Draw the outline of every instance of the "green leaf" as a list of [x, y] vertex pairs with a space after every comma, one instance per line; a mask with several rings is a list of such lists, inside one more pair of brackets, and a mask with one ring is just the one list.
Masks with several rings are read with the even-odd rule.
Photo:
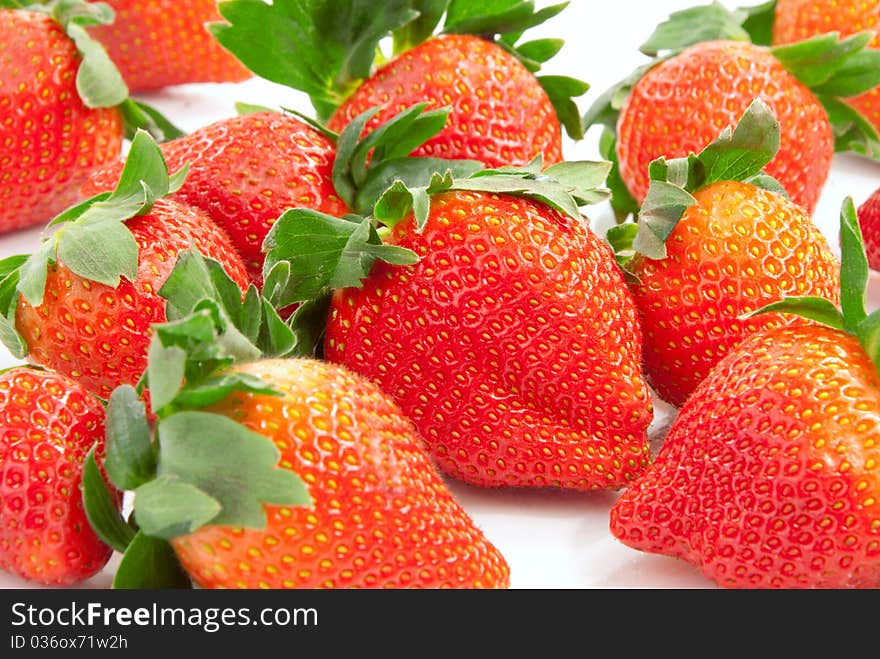
[[857, 328], [856, 333], [863, 348], [876, 367], [880, 372], [880, 309], [878, 309], [862, 321]]
[[154, 335], [150, 345], [148, 356], [147, 379], [153, 411], [157, 413], [174, 400], [183, 385], [187, 359], [187, 351], [177, 346], [165, 347], [159, 335]]
[[181, 566], [173, 550], [166, 540], [158, 538], [151, 538], [141, 531], [136, 534], [125, 553], [117, 569], [113, 583], [113, 589], [188, 589], [193, 587], [188, 576]]
[[504, 194], [525, 197], [539, 201], [564, 214], [577, 220], [582, 219], [577, 202], [568, 190], [551, 180], [529, 179], [514, 175], [493, 175], [457, 180], [454, 185], [454, 189], [481, 192], [486, 192], [492, 194]]
[[244, 102], [236, 102], [234, 105], [236, 112], [239, 116], [268, 112], [276, 112], [279, 110], [261, 105]]
[[445, 11], [449, 0], [412, 0], [411, 7], [418, 13], [418, 17], [393, 32], [393, 54], [398, 55], [425, 41], [432, 35]]
[[435, 175], [449, 172], [454, 178], [465, 178], [475, 173], [484, 167], [483, 163], [473, 160], [454, 160], [434, 158], [409, 157], [393, 160], [387, 160], [372, 168], [367, 179], [358, 191], [353, 207], [357, 213], [365, 216], [374, 213], [377, 204], [388, 189], [395, 185], [401, 185], [409, 189], [427, 188]]
[[795, 315], [819, 322], [831, 328], [844, 331], [844, 323], [840, 311], [827, 299], [816, 297], [791, 297], [766, 306], [756, 311], [742, 316], [744, 320], [761, 314], [772, 313], [781, 313]]
[[731, 12], [716, 1], [711, 4], [694, 7], [672, 13], [668, 20], [660, 24], [649, 38], [639, 49], [642, 53], [649, 56], [654, 56], [663, 51], [679, 51], [694, 44], [714, 40], [729, 40], [748, 41], [750, 37], [742, 25], [746, 17], [744, 13], [735, 11]]
[[328, 295], [300, 304], [290, 319], [288, 324], [295, 336], [295, 344], [289, 354], [290, 357], [320, 358], [320, 354], [333, 295]]
[[260, 349], [265, 355], [280, 357], [290, 355], [297, 343], [297, 338], [293, 331], [281, 318], [272, 304], [265, 300], [263, 302], [262, 317], [264, 321], [261, 326], [261, 332], [258, 340]]
[[638, 217], [638, 232], [633, 243], [633, 249], [649, 258], [657, 260], [665, 258], [667, 254], [665, 242], [689, 207], [696, 204], [696, 200], [682, 188], [663, 181], [653, 181], [649, 189]]
[[612, 248], [615, 254], [616, 260], [621, 267], [625, 267], [634, 256], [636, 252], [634, 247], [634, 243], [638, 230], [638, 225], [632, 222], [627, 222], [609, 228], [606, 234], [606, 240]]
[[533, 0], [484, 0], [478, 3], [471, 0], [450, 0], [443, 31], [447, 33], [472, 34], [488, 37], [500, 34], [520, 33], [532, 27], [540, 25], [561, 12], [568, 6], [567, 2], [546, 7], [536, 11]]
[[653, 68], [672, 55], [656, 58], [650, 62], [635, 69], [630, 75], [613, 85], [599, 96], [585, 113], [582, 119], [583, 129], [585, 131], [594, 125], [602, 125], [614, 133], [616, 129], [620, 111], [635, 86], [641, 78]]
[[210, 522], [220, 513], [222, 508], [219, 502], [198, 488], [171, 475], [163, 475], [137, 488], [134, 501], [134, 511], [141, 531], [146, 535], [167, 540], [191, 533]]
[[117, 106], [128, 98], [129, 91], [121, 75], [101, 43], [92, 38], [83, 26], [77, 23], [70, 23], [65, 30], [75, 44], [82, 57], [76, 78], [76, 87], [83, 104], [90, 108], [109, 107]]
[[277, 467], [280, 455], [272, 441], [223, 416], [201, 412], [182, 412], [162, 420], [158, 430], [161, 449], [159, 463], [159, 475], [173, 476], [198, 488], [219, 502], [223, 509], [212, 520], [212, 524], [264, 529], [266, 522], [264, 504], [295, 506], [310, 506], [312, 501], [302, 480], [292, 472]]
[[174, 267], [158, 292], [166, 301], [166, 314], [169, 321], [179, 320], [192, 314], [199, 302], [206, 299], [218, 302], [234, 322], [238, 320], [242, 305], [242, 292], [238, 285], [227, 274], [220, 263], [203, 255], [194, 248], [189, 248], [179, 253]]
[[847, 73], [846, 64], [867, 46], [873, 37], [872, 32], [862, 32], [842, 40], [838, 32], [831, 32], [800, 42], [772, 47], [771, 51], [787, 70], [809, 88], [815, 88], [828, 83], [833, 80], [840, 71]]
[[841, 270], [840, 275], [841, 308], [846, 329], [850, 333], [855, 334], [857, 327], [867, 316], [865, 301], [869, 272], [869, 266], [855, 206], [852, 197], [847, 197], [844, 201], [840, 217]]
[[561, 39], [545, 38], [531, 41], [517, 45], [516, 48], [517, 54], [521, 57], [537, 63], [544, 63], [556, 56], [564, 45], [564, 41]]
[[770, 0], [759, 5], [738, 8], [738, 11], [744, 14], [746, 17], [742, 24], [743, 29], [749, 34], [752, 43], [759, 45], [768, 46], [772, 44], [773, 35], [776, 13], [777, 0]]
[[835, 136], [835, 152], [851, 152], [880, 162], [880, 137], [871, 122], [855, 109], [840, 100], [825, 96], [819, 98], [826, 110]]
[[226, 22], [210, 24], [209, 29], [219, 42], [255, 74], [273, 82], [299, 90], [308, 94], [322, 121], [326, 120], [337, 106], [354, 90], [360, 80], [370, 75], [380, 40], [418, 17], [418, 13], [410, 7], [410, 0], [391, 0], [377, 4], [372, 0], [276, 0], [270, 4], [259, 0], [228, 0], [217, 5]]
[[122, 385], [113, 390], [106, 409], [106, 418], [107, 454], [104, 465], [108, 476], [113, 484], [121, 490], [133, 490], [153, 478], [156, 469], [155, 452], [152, 440], [151, 431], [147, 418], [145, 405], [134, 388], [127, 385]]
[[176, 409], [197, 410], [202, 409], [222, 400], [233, 392], [239, 391], [269, 395], [282, 395], [279, 390], [259, 378], [248, 374], [231, 372], [233, 373], [224, 373], [209, 378], [196, 385], [185, 387], [176, 397], [174, 401]]
[[31, 257], [23, 255], [6, 258], [0, 262], [0, 341], [15, 359], [24, 359], [28, 352], [28, 347], [22, 336], [18, 333], [15, 323], [15, 315], [20, 297], [18, 290], [20, 272], [19, 268]]
[[[20, 268], [30, 257], [30, 255], [14, 255], [0, 260], [0, 281], [2, 281], [12, 274], [17, 272]], [[6, 307], [0, 301], [0, 308]]]
[[42, 304], [47, 276], [47, 268], [50, 263], [55, 263], [57, 247], [53, 240], [47, 240], [31, 255], [21, 267], [19, 273], [18, 290], [31, 306], [37, 307]]
[[382, 107], [374, 107], [358, 115], [349, 122], [338, 138], [336, 148], [336, 153], [332, 170], [332, 178], [336, 192], [349, 208], [353, 206], [355, 197], [357, 193], [357, 186], [352, 175], [353, 158], [363, 132], [370, 119], [380, 111]]
[[778, 150], [780, 141], [780, 126], [770, 107], [760, 99], [755, 99], [745, 112], [733, 131], [725, 130], [717, 139], [698, 154], [698, 158], [705, 168], [705, 179], [701, 185], [706, 185], [719, 181], [740, 181], [759, 174], [762, 170], [775, 156]]
[[95, 459], [95, 447], [91, 448], [83, 465], [82, 488], [83, 507], [87, 518], [96, 535], [107, 545], [120, 552], [125, 552], [135, 535], [134, 531], [121, 516], [118, 508], [106, 484]]
[[145, 103], [129, 98], [119, 105], [125, 126], [127, 139], [133, 139], [139, 131], [145, 131], [160, 143], [169, 141], [183, 137], [186, 133], [174, 124], [157, 109]]
[[139, 247], [129, 229], [115, 219], [102, 219], [92, 222], [75, 224], [59, 232], [58, 243], [58, 258], [74, 273], [86, 279], [104, 284], [114, 288], [118, 287], [121, 276], [132, 282], [137, 278]]
[[291, 273], [282, 306], [319, 297], [334, 289], [360, 285], [377, 259], [396, 265], [408, 265], [416, 262], [416, 255], [408, 250], [390, 245], [383, 245], [370, 220], [362, 218], [340, 219], [309, 209], [293, 209], [284, 213], [273, 226], [263, 245], [266, 253], [266, 267], [269, 271], [278, 261], [289, 261]]
[[616, 136], [612, 130], [604, 128], [600, 137], [599, 146], [600, 155], [612, 164], [606, 180], [606, 184], [612, 195], [610, 202], [618, 223], [622, 223], [628, 216], [634, 216], [638, 213], [640, 206], [633, 197], [621, 176], [616, 149]]
[[763, 172], [743, 179], [743, 182], [779, 195], [784, 198], [790, 200], [788, 193], [779, 181], [773, 177]]
[[9, 352], [13, 358], [21, 360], [27, 356], [28, 352], [28, 347], [22, 336], [18, 333], [15, 327], [14, 322], [3, 316], [0, 316], [0, 342]]
[[537, 76], [538, 81], [544, 89], [554, 107], [558, 119], [571, 139], [578, 140], [584, 138], [584, 127], [581, 120], [580, 111], [573, 99], [586, 93], [590, 86], [584, 82], [570, 77], [553, 75]]

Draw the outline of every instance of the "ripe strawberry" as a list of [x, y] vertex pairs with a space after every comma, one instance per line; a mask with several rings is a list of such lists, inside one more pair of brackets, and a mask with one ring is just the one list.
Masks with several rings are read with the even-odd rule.
[[880, 189], [878, 189], [859, 207], [858, 212], [860, 226], [864, 237], [868, 261], [871, 268], [875, 270], [880, 270]]
[[250, 73], [215, 41], [205, 27], [206, 22], [220, 19], [215, 0], [190, 0], [183, 5], [172, 0], [101, 0], [112, 7], [116, 18], [111, 24], [92, 27], [90, 32], [94, 38], [104, 45], [131, 90], [138, 91], [152, 90], [177, 84], [208, 82], [238, 82], [250, 78]]
[[[171, 271], [179, 252], [195, 245], [208, 256], [223, 263], [242, 291], [248, 286], [245, 268], [225, 234], [202, 212], [174, 200], [158, 198], [152, 206], [146, 197], [143, 208], [121, 213], [97, 235], [89, 229], [95, 224], [94, 208], [106, 213], [112, 199], [92, 205], [90, 210], [66, 223], [15, 274], [18, 293], [3, 302], [4, 310], [10, 308], [10, 326], [13, 322], [31, 360], [75, 379], [95, 394], [105, 399], [119, 383], [136, 384], [145, 367], [151, 325], [166, 320], [165, 305], [158, 292]], [[123, 197], [138, 192], [143, 195], [142, 184], [150, 186], [155, 196], [162, 197], [162, 181], [138, 181], [129, 167]], [[157, 146], [139, 140], [129, 156], [129, 163], [142, 163], [144, 150], [151, 149], [161, 168], [161, 156]], [[124, 272], [105, 269], [125, 262]], [[7, 291], [8, 295], [17, 291], [11, 286]], [[128, 220], [128, 214], [142, 213]], [[166, 172], [164, 186], [169, 185]]]
[[356, 116], [373, 107], [383, 107], [367, 127], [376, 127], [399, 111], [423, 101], [436, 107], [451, 106], [452, 110], [446, 129], [415, 151], [413, 155], [479, 160], [491, 167], [526, 164], [539, 155], [548, 166], [562, 160], [561, 130], [551, 101], [533, 74], [514, 56], [495, 44], [470, 35], [441, 35], [407, 51], [380, 68], [355, 91], [334, 113], [327, 123], [331, 130], [340, 131]]
[[[587, 92], [588, 84], [562, 76], [535, 76], [542, 64], [555, 55], [563, 42], [547, 38], [518, 44], [521, 33], [559, 13], [566, 5], [556, 5], [536, 12], [532, 3], [524, 3], [513, 12], [508, 6], [488, 6], [484, 3], [431, 3], [386, 3], [381, 10], [364, 17], [364, 7], [355, 2], [317, 3], [305, 8], [241, 0], [231, 0], [218, 7], [226, 21], [210, 26], [217, 39], [257, 75], [308, 93], [322, 121], [338, 132], [367, 109], [384, 106], [369, 127], [377, 126], [402, 109], [425, 101], [433, 108], [448, 106], [452, 109], [446, 129], [414, 153], [453, 159], [475, 159], [492, 166], [523, 165], [540, 156], [548, 165], [562, 160], [561, 125], [577, 140], [583, 136], [578, 109], [571, 99]], [[376, 69], [380, 40], [393, 36], [394, 50], [391, 60]], [[442, 35], [433, 35], [445, 12]], [[268, 30], [274, 38], [264, 38]]]
[[[78, 384], [61, 375], [19, 366], [0, 375], [0, 568], [32, 581], [53, 585], [72, 585], [95, 575], [109, 560], [112, 550], [97, 537], [90, 526], [83, 509], [81, 492], [82, 464], [87, 452], [97, 443], [99, 458], [104, 454], [104, 411], [100, 403]], [[121, 508], [121, 497], [116, 495], [115, 504]]]
[[667, 256], [657, 261], [639, 254], [628, 266], [634, 280], [631, 289], [642, 319], [645, 371], [651, 384], [664, 400], [679, 407], [719, 360], [749, 334], [759, 330], [791, 323], [793, 318], [772, 314], [741, 321], [741, 316], [790, 295], [816, 295], [836, 302], [840, 267], [828, 243], [803, 210], [780, 195], [745, 183], [726, 181], [705, 186], [695, 193], [696, 204], [688, 208], [667, 241]]
[[726, 588], [877, 588], [880, 584], [880, 484], [876, 467], [880, 462], [880, 380], [876, 366], [866, 349], [877, 345], [878, 314], [868, 317], [864, 307], [867, 266], [864, 253], [848, 262], [859, 233], [854, 207], [849, 199], [843, 213], [844, 278], [841, 288], [843, 315], [828, 301], [817, 298], [799, 298], [769, 306], [767, 310], [804, 314], [832, 325], [796, 325], [760, 331], [744, 339], [737, 348], [724, 357], [682, 408], [652, 466], [624, 493], [611, 510], [611, 532], [632, 548], [679, 557], [700, 567], [705, 575]]
[[123, 98], [97, 108], [94, 98], [80, 98], [76, 83], [82, 60], [76, 46], [61, 24], [47, 14], [15, 9], [11, 10], [0, 9], [0, 232], [46, 222], [77, 198], [78, 188], [91, 170], [118, 158], [123, 140], [123, 122], [121, 112], [113, 105]]
[[280, 463], [306, 481], [313, 503], [310, 507], [266, 506], [268, 524], [263, 531], [212, 525], [171, 541], [183, 566], [201, 588], [379, 588], [508, 587], [510, 570], [501, 554], [482, 535], [445, 486], [410, 423], [392, 401], [375, 386], [337, 366], [313, 360], [266, 360], [236, 367], [238, 371], [261, 379], [284, 392], [282, 397], [244, 393], [233, 394], [209, 409], [271, 439], [281, 452]]
[[[646, 468], [649, 456], [645, 430], [652, 419], [650, 400], [641, 372], [641, 340], [635, 306], [608, 246], [593, 234], [571, 200], [553, 209], [547, 204], [549, 186], [555, 171], [549, 168], [538, 186], [547, 196], [529, 199], [529, 176], [483, 176], [434, 184], [429, 211], [405, 214], [405, 207], [385, 214], [385, 198], [377, 205], [379, 219], [395, 225], [385, 247], [418, 254], [418, 262], [405, 268], [395, 257], [352, 274], [347, 263], [344, 271], [325, 276], [337, 282], [323, 344], [324, 357], [369, 378], [390, 394], [414, 423], [443, 473], [480, 486], [556, 487], [584, 490], [621, 487]], [[267, 241], [267, 263], [290, 258], [291, 271], [313, 287], [312, 270], [323, 274], [333, 269], [311, 263], [309, 254], [289, 254], [297, 233], [325, 233], [316, 228], [320, 222], [341, 232], [366, 231], [366, 227], [317, 217], [299, 217], [281, 218]], [[348, 252], [374, 254], [379, 246], [369, 241], [359, 248], [352, 238], [338, 238]], [[338, 283], [347, 274], [351, 283]]]
[[643, 201], [649, 185], [648, 164], [658, 157], [678, 158], [703, 147], [722, 129], [731, 125], [757, 97], [771, 107], [781, 126], [781, 142], [775, 159], [765, 167], [768, 174], [776, 178], [794, 201], [812, 215], [828, 175], [834, 151], [848, 151], [880, 159], [880, 140], [868, 121], [846, 102], [880, 83], [880, 52], [865, 49], [870, 39], [865, 33], [842, 39], [835, 32], [785, 46], [767, 46], [772, 31], [773, 3], [730, 11], [717, 2], [674, 12], [639, 49], [655, 59], [603, 94], [585, 114], [584, 125], [605, 124], [601, 153], [619, 162], [618, 180], [611, 179], [616, 194], [613, 203], [619, 217], [635, 211]]
[[[103, 535], [131, 538], [114, 579], [114, 588], [187, 586], [190, 579], [204, 588], [385, 587], [508, 587], [509, 569], [506, 562], [454, 500], [412, 426], [392, 400], [376, 386], [338, 366], [317, 360], [288, 357], [304, 351], [264, 298], [262, 315], [249, 294], [244, 302], [215, 292], [235, 286], [219, 265], [190, 250], [181, 256], [164, 290], [179, 319], [155, 327], [144, 385], [150, 389], [154, 427], [148, 426], [146, 410], [133, 387], [119, 386], [108, 401], [108, 415], [117, 431], [108, 441], [107, 472], [118, 488], [132, 491], [138, 530], [118, 517], [89, 515]], [[94, 478], [84, 500], [94, 500], [103, 486]]]
[[735, 123], [757, 96], [767, 103], [780, 124], [781, 138], [777, 156], [766, 168], [767, 173], [778, 180], [796, 203], [812, 215], [828, 175], [834, 151], [833, 133], [825, 110], [809, 89], [788, 72], [767, 49], [742, 42], [715, 41], [697, 44], [653, 68], [637, 82], [620, 112], [617, 151], [621, 176], [637, 201], [642, 202], [649, 186], [648, 165], [658, 157], [682, 157], [699, 150], [715, 138], [720, 130]]
[[[219, 121], [195, 131], [185, 137], [162, 144], [162, 150], [171, 171], [189, 164], [187, 179], [174, 198], [201, 210], [226, 232], [245, 263], [251, 280], [258, 284], [262, 281], [262, 243], [275, 220], [289, 207], [306, 206], [331, 214], [344, 215], [349, 209], [336, 193], [332, 178], [335, 146], [331, 140], [312, 127], [289, 115], [272, 112], [260, 112]], [[80, 193], [87, 197], [112, 188], [118, 180], [121, 165], [116, 164], [95, 172]]]
[[[788, 44], [831, 32], [837, 32], [846, 37], [867, 30], [876, 31], [880, 17], [880, 3], [876, 0], [838, 0], [832, 3], [821, 0], [776, 0], [774, 25], [772, 35], [774, 44]], [[876, 130], [880, 131], [880, 86], [876, 86], [863, 94], [847, 100], [849, 103], [871, 122]], [[880, 49], [880, 35], [875, 35], [869, 44], [869, 48]]]

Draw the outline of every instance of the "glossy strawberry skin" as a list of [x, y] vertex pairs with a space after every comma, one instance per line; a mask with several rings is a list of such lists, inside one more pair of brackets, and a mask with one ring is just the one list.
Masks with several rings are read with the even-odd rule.
[[[825, 0], [777, 0], [773, 33], [773, 43], [777, 45], [792, 43], [830, 32], [839, 32], [842, 38], [867, 30], [876, 32], [880, 21], [880, 0], [836, 0], [832, 3]], [[880, 87], [876, 87], [864, 94], [848, 99], [846, 101], [858, 110], [880, 131]], [[868, 46], [872, 48], [880, 48], [880, 36], [875, 36]]]
[[395, 404], [375, 386], [337, 366], [314, 360], [268, 360], [236, 367], [241, 371], [260, 377], [285, 392], [282, 397], [236, 393], [210, 409], [272, 439], [281, 452], [280, 463], [303, 477], [314, 503], [311, 507], [266, 506], [268, 526], [262, 531], [209, 526], [172, 541], [181, 563], [201, 588], [506, 588], [509, 584], [509, 569], [503, 556], [493, 547], [455, 500], [437, 472], [414, 429]]
[[218, 43], [206, 29], [205, 23], [221, 20], [215, 0], [192, 0], [182, 3], [171, 0], [101, 0], [112, 7], [116, 17], [112, 24], [90, 28], [91, 35], [104, 45], [132, 92], [145, 91], [179, 84], [209, 82], [239, 82], [251, 77], [250, 72]]
[[863, 235], [866, 253], [871, 268], [880, 271], [880, 189], [878, 189], [858, 208], [858, 215], [860, 228]]
[[695, 45], [650, 70], [634, 87], [619, 116], [617, 152], [621, 175], [639, 204], [643, 201], [649, 186], [648, 166], [657, 157], [676, 158], [699, 152], [714, 140], [723, 129], [734, 126], [756, 97], [765, 101], [779, 121], [781, 132], [779, 152], [765, 169], [783, 185], [792, 200], [812, 215], [828, 175], [834, 152], [834, 139], [826, 112], [814, 95], [782, 67], [768, 49], [743, 42], [711, 41]]
[[43, 303], [36, 309], [21, 297], [16, 314], [16, 326], [29, 348], [29, 360], [67, 375], [101, 398], [108, 399], [113, 389], [121, 384], [135, 385], [145, 369], [152, 324], [166, 322], [165, 301], [157, 293], [173, 268], [178, 254], [193, 245], [205, 256], [219, 261], [233, 280], [246, 290], [247, 276], [244, 266], [225, 234], [201, 212], [169, 199], [161, 199], [156, 202], [151, 212], [128, 221], [127, 225], [139, 245], [138, 275], [135, 283], [122, 279], [117, 289], [87, 280], [74, 274], [60, 262], [49, 266]]
[[880, 384], [875, 367], [854, 338], [822, 326], [802, 325], [767, 330], [746, 338], [737, 350], [724, 358], [681, 410], [651, 468], [624, 493], [611, 509], [611, 532], [625, 544], [639, 550], [679, 557], [700, 567], [707, 577], [729, 588], [880, 588]]
[[[0, 568], [28, 580], [49, 585], [72, 585], [89, 578], [101, 570], [110, 558], [112, 550], [95, 535], [84, 513], [81, 491], [82, 464], [89, 450], [97, 443], [96, 458], [100, 465], [104, 452], [104, 410], [100, 403], [75, 382], [58, 374], [21, 367], [0, 374]], [[114, 493], [117, 505], [121, 507], [121, 495]]]
[[417, 234], [411, 218], [397, 225], [388, 241], [413, 250], [421, 257], [417, 265], [405, 268], [377, 264], [361, 289], [338, 290], [332, 303], [324, 348], [325, 359], [342, 364], [381, 385], [412, 419], [443, 473], [479, 486], [556, 487], [583, 490], [620, 488], [646, 468], [649, 458], [645, 431], [652, 418], [651, 404], [641, 371], [641, 342], [635, 306], [609, 248], [581, 223], [533, 201], [481, 193], [452, 192], [434, 196], [426, 231]]
[[120, 112], [115, 108], [88, 109], [81, 101], [75, 83], [80, 58], [75, 45], [55, 21], [45, 15], [22, 10], [0, 10], [0, 232], [46, 223], [77, 199], [79, 187], [92, 169], [119, 158], [123, 137], [123, 126]]
[[839, 302], [839, 263], [824, 237], [802, 209], [780, 196], [744, 183], [722, 181], [695, 192], [696, 205], [688, 209], [667, 241], [667, 258], [657, 261], [638, 255], [627, 268], [634, 274], [631, 289], [641, 316], [646, 376], [660, 397], [678, 407], [725, 354], [747, 335], [761, 329], [797, 322], [794, 316], [768, 314], [741, 321], [739, 317], [788, 296], [816, 296]]
[[339, 133], [355, 116], [371, 108], [385, 106], [368, 124], [368, 129], [380, 125], [402, 110], [422, 102], [428, 102], [431, 108], [450, 106], [452, 110], [444, 130], [415, 151], [413, 155], [460, 159], [475, 159], [493, 167], [526, 164], [540, 154], [546, 166], [562, 160], [561, 128], [551, 102], [535, 77], [514, 57], [495, 44], [469, 35], [445, 35], [432, 38], [404, 53], [382, 67], [359, 87], [337, 110], [328, 122], [328, 127]]
[[[335, 155], [335, 144], [324, 135], [294, 117], [274, 112], [264, 112], [222, 120], [197, 130], [185, 137], [163, 144], [162, 149], [171, 172], [189, 164], [186, 182], [174, 197], [207, 213], [228, 235], [246, 264], [251, 280], [258, 285], [262, 282], [262, 244], [272, 225], [286, 209], [305, 206], [337, 217], [350, 211], [337, 195], [332, 180], [332, 166]], [[114, 188], [122, 166], [118, 164], [96, 172], [83, 188], [82, 195], [86, 197]]]

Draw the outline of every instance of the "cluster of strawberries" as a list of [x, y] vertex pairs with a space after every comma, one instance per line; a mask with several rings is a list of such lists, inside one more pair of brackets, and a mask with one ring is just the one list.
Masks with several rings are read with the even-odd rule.
[[[582, 117], [574, 101], [588, 86], [576, 79], [539, 73], [563, 45], [555, 39], [523, 40], [524, 31], [562, 12], [565, 4], [537, 10], [531, 0], [268, 3], [258, 0], [189, 3], [61, 0], [39, 4], [9, 0], [0, 8], [0, 230], [49, 223], [39, 250], [0, 261], [0, 339], [14, 355], [33, 364], [0, 373], [0, 567], [44, 584], [74, 584], [102, 570], [114, 549], [122, 554], [114, 587], [508, 587], [510, 566], [449, 493], [444, 476], [479, 486], [622, 491], [609, 516], [612, 535], [633, 548], [682, 557], [723, 587], [880, 587], [880, 317], [864, 308], [869, 265], [880, 269], [880, 191], [857, 212], [850, 198], [842, 205], [839, 257], [810, 219], [838, 150], [880, 160], [880, 41], [872, 32], [880, 2], [782, 0], [732, 12], [715, 3], [673, 14], [642, 47], [654, 60], [608, 91]], [[155, 110], [128, 97], [133, 92], [187, 82], [240, 80], [254, 74], [309, 94], [316, 118], [255, 106], [185, 136]], [[601, 123], [604, 162], [563, 161], [562, 132], [577, 140]], [[654, 395], [680, 409], [656, 456], [648, 443]], [[580, 208], [609, 198], [621, 221], [604, 236], [596, 235]], [[389, 36], [395, 53], [383, 64], [376, 55]]]

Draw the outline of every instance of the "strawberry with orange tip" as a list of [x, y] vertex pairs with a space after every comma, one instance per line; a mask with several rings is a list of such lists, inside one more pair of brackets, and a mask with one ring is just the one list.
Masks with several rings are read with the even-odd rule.
[[650, 167], [651, 184], [635, 224], [621, 224], [609, 230], [608, 239], [615, 245], [630, 276], [630, 286], [641, 317], [646, 375], [662, 399], [679, 407], [715, 364], [745, 337], [758, 330], [790, 323], [795, 319], [774, 314], [742, 320], [741, 315], [791, 295], [815, 295], [837, 302], [839, 264], [826, 239], [808, 216], [762, 168], [774, 159], [780, 140], [780, 127], [768, 106], [759, 99], [751, 104], [733, 130], [727, 129], [713, 142], [689, 158], [655, 160]]
[[878, 342], [880, 312], [866, 313], [865, 297], [868, 269], [852, 199], [845, 200], [841, 215], [843, 262], [839, 308], [824, 298], [796, 297], [767, 306], [762, 312], [798, 314], [817, 322], [769, 329], [752, 334], [718, 364], [683, 406], [651, 468], [633, 484], [611, 508], [611, 533], [634, 549], [677, 557], [694, 564], [721, 586], [733, 588], [877, 588], [880, 584], [880, 401]]

